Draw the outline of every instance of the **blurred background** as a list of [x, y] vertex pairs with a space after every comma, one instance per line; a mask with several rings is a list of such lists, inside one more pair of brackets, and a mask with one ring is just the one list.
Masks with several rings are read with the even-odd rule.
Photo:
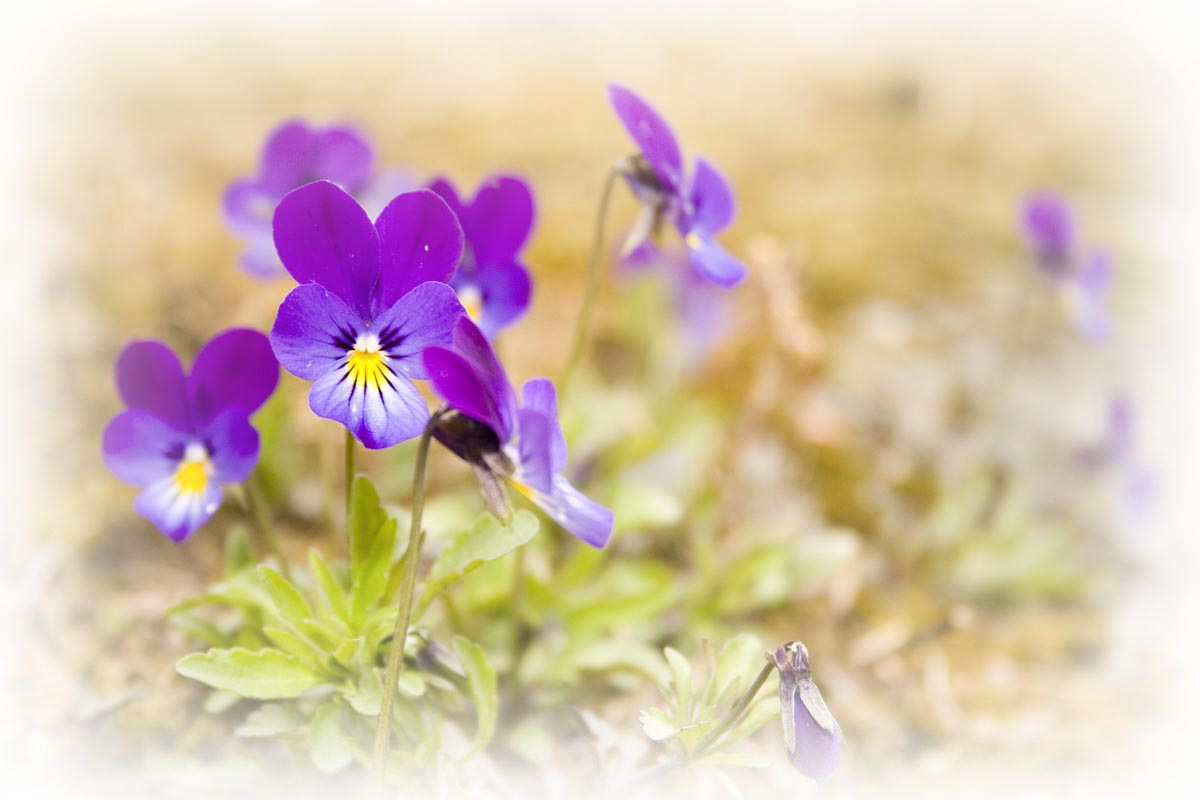
[[[78, 777], [94, 790], [186, 797], [251, 769], [255, 755], [199, 710], [203, 695], [173, 672], [189, 640], [162, 612], [216, 578], [231, 511], [184, 545], [171, 545], [131, 512], [132, 492], [106, 472], [98, 457], [99, 432], [117, 408], [111, 362], [129, 338], [160, 337], [188, 357], [216, 331], [236, 324], [267, 328], [288, 282], [258, 283], [236, 267], [241, 243], [223, 227], [218, 200], [230, 180], [253, 171], [264, 134], [286, 117], [359, 125], [376, 144], [378, 162], [471, 187], [493, 170], [519, 172], [535, 187], [539, 218], [527, 259], [537, 282], [532, 312], [499, 345], [514, 380], [555, 372], [565, 357], [604, 170], [631, 149], [603, 94], [608, 81], [635, 87], [668, 117], [689, 156], [701, 153], [723, 167], [738, 193], [739, 218], [722, 239], [753, 274], [740, 289], [707, 297], [703, 337], [689, 329], [672, 282], [607, 268], [587, 368], [563, 417], [574, 455], [590, 463], [592, 491], [618, 511], [618, 535], [604, 563], [585, 563], [593, 592], [554, 586], [534, 621], [595, 642], [618, 642], [631, 662], [670, 643], [688, 653], [738, 631], [809, 644], [816, 677], [847, 738], [842, 768], [822, 791], [833, 796], [1124, 795], [1137, 786], [1172, 797], [1195, 711], [1194, 536], [1191, 526], [1193, 291], [1195, 64], [1182, 61], [1184, 21], [1164, 5], [1030, 9], [917, 2], [881, 11], [803, 3], [562, 5], [528, 1], [432, 9], [406, 5], [121, 7], [63, 22], [35, 16], [5, 65], [12, 105], [5, 313], [9, 351], [5, 422], [5, 687], [15, 699], [0, 724], [16, 775], [29, 775], [28, 797]], [[1079, 337], [1053, 288], [1035, 270], [1017, 224], [1022, 198], [1041, 187], [1069, 197], [1087, 240], [1110, 250], [1116, 266], [1113, 340], [1099, 347]], [[341, 430], [304, 412], [304, 386], [287, 375], [263, 425], [274, 497], [296, 555], [322, 543], [329, 509], [321, 487], [338, 476]], [[582, 705], [621, 736], [640, 737], [636, 711], [658, 701], [652, 684], [608, 673], [548, 635], [521, 663], [531, 684], [554, 688], [527, 700], [550, 732], [553, 708]], [[1150, 509], [1131, 508], [1121, 470], [1095, 466], [1113, 396], [1130, 397], [1138, 418], [1138, 458], [1157, 478]], [[740, 777], [744, 791], [815, 792], [789, 770], [773, 722], [754, 741], [772, 766]], [[432, 507], [431, 537], [457, 524], [471, 488], [454, 464], [434, 464], [446, 503]], [[385, 492], [403, 496], [412, 465], [401, 447], [364, 461]], [[511, 730], [511, 751], [534, 770], [569, 772], [530, 731]], [[623, 196], [610, 214], [614, 246], [637, 212]], [[561, 543], [543, 530], [531, 570], [554, 563]], [[496, 608], [466, 590], [462, 602], [478, 602], [481, 638]]]

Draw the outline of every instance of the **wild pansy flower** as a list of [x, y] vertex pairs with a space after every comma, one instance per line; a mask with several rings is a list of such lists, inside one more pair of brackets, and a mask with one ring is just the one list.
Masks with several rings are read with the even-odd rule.
[[284, 266], [299, 284], [281, 303], [270, 337], [271, 345], [282, 366], [298, 378], [314, 382], [309, 394], [310, 407], [316, 415], [340, 422], [370, 449], [386, 448], [421, 434], [429, 416], [428, 407], [412, 380], [426, 377], [420, 353], [429, 344], [449, 344], [455, 323], [464, 313], [453, 289], [447, 284], [462, 254], [463, 234], [454, 213], [434, 192], [424, 189], [399, 195], [384, 208], [375, 223], [349, 194], [330, 182], [317, 181], [290, 192], [280, 203], [274, 215], [274, 239]]
[[1021, 224], [1026, 240], [1039, 269], [1059, 287], [1073, 323], [1085, 338], [1098, 343], [1107, 339], [1110, 333], [1111, 322], [1108, 306], [1114, 275], [1112, 260], [1105, 251], [1093, 250], [1081, 255], [1077, 240], [1076, 225], [1071, 209], [1060, 196], [1047, 192], [1038, 192], [1029, 196], [1022, 205]]
[[462, 260], [451, 282], [467, 312], [490, 340], [501, 330], [516, 321], [528, 310], [532, 289], [529, 273], [519, 256], [531, 233], [535, 216], [534, 198], [529, 185], [517, 176], [495, 175], [486, 179], [469, 201], [464, 202], [449, 179], [438, 178], [429, 187], [442, 197], [456, 214], [463, 228], [466, 244]]
[[270, 278], [284, 274], [284, 269], [276, 253], [272, 236], [272, 217], [277, 204], [290, 191], [312, 181], [322, 179], [334, 182], [356, 197], [370, 210], [378, 211], [395, 195], [414, 186], [412, 177], [401, 171], [372, 172], [374, 158], [371, 145], [362, 133], [349, 126], [314, 127], [301, 120], [289, 120], [276, 127], [268, 136], [262, 150], [257, 174], [237, 179], [230, 184], [223, 197], [223, 212], [228, 225], [246, 240], [247, 248], [241, 259], [242, 266], [255, 277]]
[[451, 347], [431, 346], [424, 350], [423, 361], [433, 387], [451, 408], [434, 428], [435, 437], [474, 469], [490, 511], [504, 517], [508, 508], [502, 484], [508, 482], [538, 505], [565, 530], [594, 547], [604, 547], [613, 529], [613, 513], [576, 490], [562, 474], [567, 464], [567, 443], [558, 422], [556, 390], [550, 381], [540, 377], [524, 383], [520, 404], [503, 368], [481, 330], [465, 316], [456, 323]]
[[259, 436], [248, 419], [273, 393], [280, 373], [266, 336], [255, 330], [233, 329], [216, 336], [201, 349], [186, 377], [178, 358], [165, 344], [147, 339], [129, 344], [117, 359], [115, 370], [117, 389], [127, 408], [109, 423], [102, 437], [102, 455], [107, 466], [119, 479], [143, 489], [135, 501], [135, 509], [176, 543], [187, 538], [214, 514], [222, 501], [221, 484], [241, 483], [251, 475], [259, 454]]
[[808, 650], [802, 642], [794, 641], [780, 647], [773, 653], [773, 660], [779, 674], [779, 690], [785, 746], [793, 766], [803, 774], [819, 782], [824, 781], [836, 768], [840, 761], [840, 731], [836, 721], [828, 709], [817, 686], [812, 680]]
[[685, 173], [680, 148], [670, 127], [657, 111], [632, 91], [616, 85], [609, 85], [609, 98], [614, 111], [641, 152], [621, 163], [621, 173], [643, 207], [643, 212], [625, 248], [627, 253], [642, 245], [649, 236], [657, 239], [664, 223], [673, 224], [686, 246], [690, 262], [707, 280], [724, 287], [736, 286], [745, 276], [747, 268], [717, 244], [714, 237], [732, 223], [736, 209], [732, 190], [726, 178], [708, 160], [697, 156], [690, 179]]

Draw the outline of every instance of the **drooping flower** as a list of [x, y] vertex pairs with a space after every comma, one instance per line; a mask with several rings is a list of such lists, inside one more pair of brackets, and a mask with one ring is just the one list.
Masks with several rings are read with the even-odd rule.
[[491, 511], [503, 516], [507, 507], [502, 485], [505, 481], [532, 500], [569, 533], [595, 547], [604, 547], [613, 529], [613, 512], [582, 495], [563, 475], [567, 462], [566, 441], [558, 422], [556, 390], [550, 381], [541, 377], [524, 383], [520, 404], [504, 370], [483, 333], [466, 316], [456, 323], [451, 347], [433, 346], [426, 348], [422, 357], [432, 386], [452, 409], [435, 426], [434, 437], [473, 467]]
[[812, 680], [808, 651], [804, 644], [793, 640], [774, 651], [773, 659], [779, 675], [779, 690], [785, 746], [793, 766], [803, 774], [819, 782], [824, 781], [836, 768], [840, 762], [840, 729], [825, 703], [817, 686]]
[[724, 287], [736, 286], [745, 276], [747, 268], [715, 242], [715, 236], [732, 224], [736, 211], [733, 192], [726, 178], [707, 159], [697, 156], [690, 178], [685, 172], [681, 151], [673, 132], [658, 112], [631, 90], [611, 84], [608, 89], [611, 106], [641, 152], [621, 163], [623, 177], [643, 206], [643, 212], [626, 247], [626, 253], [638, 247], [649, 237], [657, 238], [664, 223], [671, 223], [675, 227], [686, 246], [690, 262], [707, 280]]
[[521, 261], [520, 252], [529, 238], [535, 220], [535, 207], [532, 191], [525, 181], [515, 176], [495, 175], [485, 180], [471, 200], [464, 202], [451, 182], [443, 177], [436, 180], [429, 186], [446, 201], [459, 218], [466, 240], [463, 258], [451, 282], [468, 313], [490, 340], [504, 328], [518, 320], [528, 310], [532, 291], [532, 283], [527, 269]]
[[248, 418], [268, 399], [278, 382], [279, 370], [266, 336], [256, 330], [232, 329], [213, 338], [199, 351], [189, 375], [185, 376], [178, 357], [164, 344], [150, 340], [135, 341], [124, 348], [115, 365], [117, 389], [127, 409], [110, 421], [102, 436], [102, 454], [107, 467], [121, 480], [142, 488], [134, 508], [174, 542], [183, 541], [215, 514], [222, 500], [221, 484], [240, 483], [249, 477], [258, 459], [259, 437]]
[[227, 224], [246, 241], [247, 247], [241, 258], [242, 265], [252, 276], [271, 279], [285, 273], [276, 253], [272, 236], [272, 217], [277, 204], [288, 192], [311, 181], [324, 179], [334, 182], [359, 199], [368, 210], [378, 212], [394, 195], [415, 187], [412, 175], [396, 170], [372, 172], [374, 157], [371, 145], [360, 131], [348, 126], [313, 127], [302, 120], [289, 120], [277, 126], [268, 136], [262, 150], [257, 174], [236, 179], [227, 188], [223, 198], [223, 211]]
[[1094, 249], [1081, 256], [1073, 213], [1067, 203], [1058, 195], [1048, 192], [1037, 192], [1027, 197], [1022, 207], [1021, 225], [1035, 264], [1057, 286], [1072, 322], [1083, 336], [1094, 343], [1101, 343], [1109, 337], [1111, 324], [1108, 302], [1114, 276], [1112, 260], [1106, 252]]
[[428, 345], [450, 343], [455, 321], [465, 313], [452, 288], [447, 284], [462, 254], [463, 234], [451, 209], [433, 191], [421, 190], [397, 195], [373, 223], [355, 200], [331, 182], [318, 181], [292, 191], [280, 202], [274, 217], [274, 239], [283, 264], [299, 284], [281, 303], [269, 340], [278, 360], [291, 374], [314, 383], [309, 394], [310, 408], [319, 416], [340, 422], [368, 448], [385, 448], [419, 435], [429, 418], [428, 407], [412, 380], [427, 377], [419, 354]]

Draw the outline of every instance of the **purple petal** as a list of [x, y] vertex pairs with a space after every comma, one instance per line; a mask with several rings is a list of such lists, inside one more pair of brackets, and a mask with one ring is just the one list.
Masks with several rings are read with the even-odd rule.
[[715, 235], [729, 226], [735, 217], [736, 207], [732, 190], [726, 178], [709, 162], [700, 156], [695, 159], [695, 169], [689, 190], [689, 202], [692, 208], [691, 221], [694, 228], [710, 236]]
[[349, 192], [354, 192], [366, 181], [372, 165], [373, 157], [371, 146], [359, 132], [348, 127], [334, 126], [315, 133], [313, 159], [310, 178], [331, 180]]
[[449, 282], [463, 254], [463, 234], [457, 218], [443, 199], [428, 189], [399, 194], [380, 214], [376, 223], [380, 245], [380, 277], [376, 298], [376, 310], [388, 308], [416, 286], [427, 281]]
[[239, 408], [230, 408], [212, 418], [199, 432], [208, 452], [214, 471], [214, 480], [223, 483], [241, 483], [249, 478], [257, 462], [259, 453], [259, 436], [246, 415]]
[[302, 120], [291, 120], [281, 124], [269, 134], [260, 159], [259, 181], [263, 189], [277, 198], [311, 178], [311, 168], [315, 150], [315, 139], [313, 131]]
[[[799, 688], [791, 694], [792, 709], [795, 728], [795, 747], [789, 753], [790, 760], [795, 768], [803, 774], [819, 782], [824, 780], [838, 767], [840, 760], [840, 738], [836, 730], [828, 731], [819, 725], [803, 701], [803, 692]], [[809, 691], [815, 690], [815, 685], [808, 681]]]
[[1043, 268], [1053, 272], [1061, 271], [1069, 261], [1070, 253], [1074, 246], [1074, 220], [1070, 209], [1060, 196], [1046, 192], [1038, 192], [1027, 197], [1021, 211], [1021, 223], [1029, 245]]
[[1086, 293], [1094, 295], [1106, 294], [1111, 289], [1114, 278], [1114, 270], [1112, 260], [1108, 253], [1103, 251], [1097, 251], [1089, 254], [1079, 271], [1076, 281], [1080, 288]]
[[227, 188], [222, 199], [222, 207], [223, 215], [230, 228], [240, 235], [249, 237], [265, 233], [269, 236], [272, 217], [280, 196], [267, 193], [255, 178], [241, 178], [231, 183]]
[[180, 362], [174, 353], [159, 341], [143, 340], [130, 343], [118, 357], [115, 367], [117, 389], [127, 408], [149, 411], [180, 431], [190, 430], [186, 384]]
[[456, 323], [453, 336], [453, 348], [470, 362], [489, 387], [489, 391], [498, 399], [501, 423], [499, 431], [506, 442], [515, 430], [517, 405], [516, 395], [504, 369], [489, 342], [480, 329], [468, 318], [464, 316]]
[[366, 328], [360, 317], [339, 297], [322, 286], [315, 284], [305, 284], [292, 290], [280, 306], [270, 337], [271, 347], [280, 364], [289, 372], [304, 380], [314, 381], [341, 366], [359, 336]]
[[685, 234], [684, 240], [688, 250], [689, 259], [694, 267], [708, 280], [720, 286], [728, 288], [735, 286], [743, 280], [746, 274], [746, 268], [713, 240], [695, 231]]
[[173, 475], [167, 476], [146, 487], [136, 498], [134, 506], [138, 513], [154, 524], [166, 536], [177, 543], [186, 539], [213, 516], [220, 506], [222, 495], [220, 485], [215, 481], [208, 481], [203, 490], [196, 492], [181, 491]]
[[481, 295], [480, 327], [489, 339], [493, 339], [500, 331], [518, 320], [529, 310], [532, 292], [532, 283], [528, 271], [520, 263], [509, 262], [480, 268], [474, 275], [474, 281]]
[[608, 88], [610, 102], [616, 114], [668, 192], [678, 191], [683, 182], [683, 171], [682, 158], [676, 138], [663, 118], [648, 103], [628, 89], [611, 84]]
[[301, 284], [315, 282], [335, 293], [365, 318], [369, 318], [373, 293], [380, 278], [379, 239], [368, 216], [351, 196], [334, 184], [326, 181], [317, 181], [294, 190], [285, 196], [275, 211], [273, 227], [275, 243], [281, 260], [294, 279]]
[[276, 251], [272, 232], [269, 225], [259, 234], [249, 238], [246, 249], [240, 257], [240, 263], [244, 270], [253, 277], [260, 280], [269, 280], [288, 275]]
[[529, 408], [521, 408], [518, 413], [518, 454], [519, 460], [515, 480], [534, 492], [547, 493], [552, 492], [551, 444], [554, 424], [540, 411]]
[[613, 515], [612, 511], [591, 500], [572, 486], [561, 474], [553, 477], [552, 491], [548, 493], [532, 492], [529, 496], [549, 517], [570, 533], [593, 547], [602, 548], [607, 544], [613, 530]]
[[229, 330], [215, 337], [204, 346], [196, 357], [188, 381], [194, 421], [197, 427], [226, 409], [237, 408], [247, 417], [257, 411], [270, 396], [278, 383], [279, 368], [268, 338], [259, 331], [244, 328]]
[[429, 281], [414, 288], [372, 322], [370, 329], [376, 333], [391, 359], [392, 368], [411, 378], [426, 379], [426, 374], [420, 355], [428, 347], [434, 345], [447, 346], [451, 344], [456, 323], [465, 313], [454, 290], [445, 283]]
[[551, 422], [550, 446], [551, 450], [550, 457], [551, 471], [556, 474], [562, 472], [567, 464], [567, 448], [566, 441], [558, 421], [556, 390], [552, 382], [545, 378], [536, 378], [526, 381], [522, 388], [522, 407], [540, 412]]
[[460, 217], [465, 234], [472, 250], [477, 268], [511, 262], [527, 241], [533, 226], [535, 212], [532, 192], [525, 180], [509, 175], [496, 175], [488, 178], [480, 187], [464, 214]]
[[339, 422], [345, 426], [368, 448], [379, 449], [389, 447], [420, 435], [429, 417], [429, 411], [421, 394], [407, 378], [398, 374], [386, 374], [377, 382], [355, 381], [344, 367], [338, 367], [327, 372], [315, 381], [309, 395], [309, 407], [319, 416]]
[[434, 346], [426, 349], [422, 354], [422, 361], [429, 379], [435, 391], [450, 407], [487, 426], [496, 434], [501, 443], [507, 442], [512, 436], [512, 421], [506, 419], [502, 409], [502, 403], [492, 387], [473, 364], [457, 352], [447, 348]]
[[418, 179], [410, 170], [394, 168], [378, 171], [354, 192], [356, 198], [371, 218], [375, 220], [385, 207], [398, 195], [418, 188]]
[[439, 176], [429, 184], [428, 188], [444, 200], [462, 224], [466, 215], [466, 208], [454, 184], [448, 178]]
[[106, 466], [122, 481], [137, 486], [144, 486], [173, 474], [179, 456], [191, 437], [183, 431], [178, 430], [150, 412], [138, 409], [123, 412], [110, 421], [103, 432], [101, 452]]

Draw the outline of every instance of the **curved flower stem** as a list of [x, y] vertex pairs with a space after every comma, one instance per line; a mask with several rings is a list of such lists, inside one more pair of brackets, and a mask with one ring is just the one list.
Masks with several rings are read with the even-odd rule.
[[763, 685], [771, 674], [776, 668], [773, 662], [768, 661], [760, 671], [753, 682], [717, 726], [697, 744], [691, 755], [691, 760], [697, 760], [707, 754], [727, 731], [740, 721]]
[[271, 554], [275, 557], [279, 564], [281, 573], [288, 582], [293, 581], [289, 564], [284, 554], [266, 505], [260, 479], [256, 472], [245, 484], [246, 509], [250, 517], [253, 526]]
[[584, 297], [576, 321], [570, 353], [561, 373], [558, 383], [559, 391], [564, 393], [572, 374], [582, 354], [586, 342], [591, 313], [599, 283], [600, 261], [604, 248], [604, 230], [613, 187], [620, 172], [615, 165], [606, 176], [596, 217], [592, 245], [589, 259]]
[[428, 457], [433, 431], [445, 409], [437, 409], [431, 416], [419, 441], [413, 481], [410, 535], [403, 559], [403, 569], [399, 591], [399, 605], [386, 667], [381, 708], [374, 742], [372, 766], [373, 780], [377, 793], [382, 790], [399, 672], [403, 662], [405, 644], [412, 610], [417, 568], [423, 541], [422, 520], [425, 496], [425, 483]]

